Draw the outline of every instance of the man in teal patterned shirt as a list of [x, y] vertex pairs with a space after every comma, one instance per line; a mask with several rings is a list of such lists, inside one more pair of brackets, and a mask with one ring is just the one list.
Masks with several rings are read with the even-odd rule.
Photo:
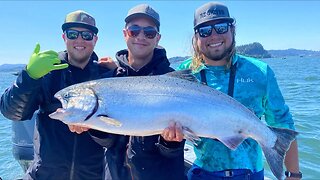
[[[193, 43], [194, 53], [193, 57], [187, 60], [180, 65], [177, 69], [186, 69], [191, 68], [196, 77], [203, 83], [233, 97], [251, 110], [260, 118], [264, 115], [266, 122], [269, 126], [292, 129], [294, 130], [294, 123], [288, 107], [285, 103], [276, 81], [274, 73], [267, 64], [258, 60], [236, 54], [235, 45], [235, 23], [234, 19], [230, 17], [228, 9], [225, 5], [215, 2], [210, 2], [200, 7], [195, 11], [194, 22], [194, 30]], [[188, 178], [193, 180], [200, 179], [264, 179], [262, 151], [257, 142], [251, 139], [247, 139], [234, 151], [229, 149], [219, 141], [214, 139], [202, 138], [201, 142], [194, 149], [197, 158], [188, 173]], [[302, 175], [299, 170], [297, 143], [295, 139], [292, 143], [286, 155], [285, 159], [286, 173], [287, 179], [300, 179]]]

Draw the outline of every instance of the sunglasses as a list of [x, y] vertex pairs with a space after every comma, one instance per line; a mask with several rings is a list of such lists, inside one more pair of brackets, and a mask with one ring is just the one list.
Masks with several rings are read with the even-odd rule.
[[213, 28], [217, 34], [226, 34], [224, 33], [228, 32], [229, 26], [232, 24], [224, 22], [226, 23], [219, 23], [217, 24], [204, 26], [197, 28], [195, 32], [197, 33], [198, 32], [200, 36], [201, 37], [203, 38], [208, 37], [212, 34]]
[[137, 37], [143, 29], [144, 35], [144, 36], [148, 38], [149, 39], [151, 39], [155, 38], [158, 33], [158, 32], [155, 28], [150, 26], [146, 27], [142, 27], [137, 25], [133, 25], [129, 27], [126, 30], [129, 36], [132, 37]]
[[73, 40], [77, 39], [80, 33], [82, 38], [82, 39], [88, 41], [90, 41], [94, 39], [92, 38], [96, 35], [93, 32], [89, 31], [79, 31], [71, 29], [67, 29], [65, 32], [66, 35], [68, 39]]

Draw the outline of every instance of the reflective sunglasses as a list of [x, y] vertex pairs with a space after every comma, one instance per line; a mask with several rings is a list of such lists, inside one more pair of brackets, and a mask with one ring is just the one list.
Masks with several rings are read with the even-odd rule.
[[67, 29], [65, 32], [66, 35], [68, 39], [73, 40], [77, 39], [79, 35], [80, 33], [82, 38], [82, 39], [87, 41], [91, 41], [95, 35], [93, 32], [89, 31], [80, 31], [71, 29]]
[[202, 38], [209, 37], [212, 33], [213, 29], [215, 30], [217, 34], [223, 34], [227, 32], [228, 32], [229, 26], [232, 24], [224, 22], [226, 23], [219, 23], [217, 24], [204, 26], [197, 28], [195, 32], [197, 33], [198, 32], [201, 38], [202, 36]]
[[142, 27], [137, 25], [133, 25], [129, 27], [126, 30], [129, 36], [132, 37], [137, 37], [143, 29], [144, 35], [144, 36], [148, 38], [148, 39], [152, 39], [155, 38], [158, 33], [158, 30], [157, 32], [156, 28], [150, 26], [146, 27]]

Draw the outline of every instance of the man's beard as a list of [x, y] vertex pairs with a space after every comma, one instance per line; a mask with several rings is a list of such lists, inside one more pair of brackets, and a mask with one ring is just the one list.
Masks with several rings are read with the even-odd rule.
[[220, 55], [215, 53], [209, 53], [211, 52], [207, 53], [203, 52], [203, 55], [210, 60], [215, 61], [219, 61], [224, 59], [229, 56], [233, 49], [235, 44], [233, 39], [233, 42], [231, 44], [229, 48], [228, 48], [221, 54]]

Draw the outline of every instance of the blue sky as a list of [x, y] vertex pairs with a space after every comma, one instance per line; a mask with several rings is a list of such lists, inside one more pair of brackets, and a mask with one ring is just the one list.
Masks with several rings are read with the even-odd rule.
[[[80, 9], [85, 10], [95, 17], [99, 31], [99, 39], [95, 50], [100, 57], [107, 56], [113, 57], [117, 51], [126, 48], [122, 33], [124, 25], [124, 19], [129, 9], [138, 4], [147, 3], [159, 12], [161, 21], [160, 33], [163, 35], [159, 44], [166, 48], [168, 57], [181, 56], [186, 56], [191, 54], [191, 38], [193, 34], [193, 15], [196, 8], [209, 1], [92, 1], [78, 1], [71, 0], [67, 1], [0, 1], [0, 20], [1, 24], [0, 33], [1, 44], [0, 53], [0, 64], [28, 63], [29, 58], [37, 42], [41, 44], [41, 50], [46, 50], [50, 49], [58, 51], [64, 50], [65, 46], [61, 36], [62, 33], [61, 26], [67, 13]], [[230, 15], [236, 19], [237, 23], [237, 30], [236, 41], [237, 45], [241, 45], [259, 41], [267, 50], [274, 49], [285, 49], [292, 48], [312, 50], [320, 50], [320, 1], [219, 1], [224, 3], [229, 7]]]

